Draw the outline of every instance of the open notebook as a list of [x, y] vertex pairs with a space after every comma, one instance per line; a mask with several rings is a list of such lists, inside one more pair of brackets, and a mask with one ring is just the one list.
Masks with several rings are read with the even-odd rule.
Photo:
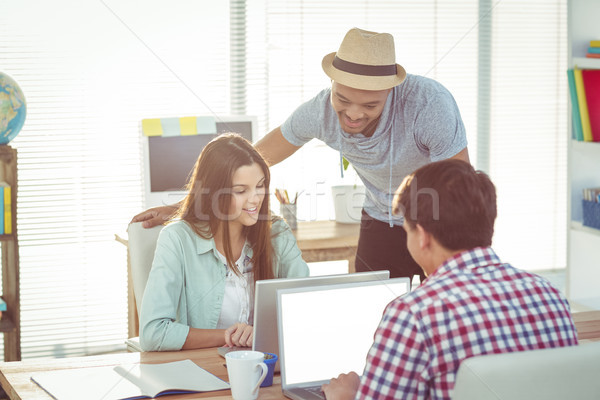
[[189, 359], [180, 361], [160, 364], [139, 364], [99, 367], [68, 369], [36, 373], [31, 376], [31, 380], [35, 382], [54, 398], [61, 400], [106, 400], [152, 398], [165, 394], [202, 392], [224, 390], [229, 388], [229, 384], [203, 369]]
[[321, 385], [342, 373], [353, 371], [362, 374], [365, 364], [367, 354], [373, 342], [373, 337], [387, 304], [394, 299], [410, 291], [410, 278], [394, 278], [386, 280], [278, 290], [278, 303], [279, 343], [281, 368], [281, 382], [284, 395], [294, 399], [312, 399], [323, 398], [320, 389]]

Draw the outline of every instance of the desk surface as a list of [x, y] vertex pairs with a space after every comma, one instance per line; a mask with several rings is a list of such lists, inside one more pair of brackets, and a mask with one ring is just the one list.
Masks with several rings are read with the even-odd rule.
[[[12, 400], [48, 400], [52, 399], [44, 390], [30, 380], [30, 376], [36, 372], [49, 371], [61, 369], [94, 367], [116, 365], [132, 363], [154, 363], [169, 362], [190, 359], [203, 368], [222, 379], [228, 381], [227, 371], [224, 365], [226, 361], [218, 355], [215, 348], [208, 349], [168, 352], [124, 353], [95, 356], [54, 359], [42, 359], [0, 363], [0, 384]], [[600, 341], [600, 311], [591, 311], [589, 312], [575, 313], [573, 317], [578, 333], [581, 342]], [[210, 398], [217, 399], [232, 398], [229, 390], [223, 391], [192, 394], [161, 396], [160, 399], [191, 399]], [[275, 374], [273, 386], [260, 389], [259, 399], [285, 399], [281, 391], [279, 374]]]
[[[136, 363], [162, 363], [190, 359], [203, 368], [225, 381], [229, 381], [225, 365], [225, 359], [218, 355], [216, 348], [207, 349], [167, 352], [124, 353], [95, 356], [54, 359], [29, 360], [16, 362], [0, 363], [0, 383], [11, 400], [53, 400], [46, 392], [30, 380], [32, 374], [38, 372], [74, 368], [80, 368], [106, 366]], [[168, 395], [158, 397], [167, 400], [182, 399], [231, 399], [231, 392], [227, 390], [211, 392], [190, 394]], [[272, 387], [260, 388], [259, 399], [285, 399], [281, 391], [279, 374], [275, 374]]]
[[573, 318], [578, 334], [578, 338], [580, 343], [595, 341], [600, 341], [600, 311], [588, 311], [584, 312], [578, 312], [573, 314]]
[[303, 250], [329, 249], [339, 247], [341, 248], [346, 247], [356, 248], [360, 231], [360, 224], [348, 224], [338, 223], [334, 221], [327, 220], [323, 221], [307, 221], [298, 223], [298, 229], [293, 232], [297, 240], [299, 248]]
[[344, 260], [348, 260], [348, 272], [355, 272], [354, 266], [360, 230], [360, 224], [348, 224], [338, 223], [334, 221], [307, 221], [298, 223], [298, 229], [294, 231], [298, 246], [302, 253], [303, 259], [307, 262], [316, 262], [323, 261]]

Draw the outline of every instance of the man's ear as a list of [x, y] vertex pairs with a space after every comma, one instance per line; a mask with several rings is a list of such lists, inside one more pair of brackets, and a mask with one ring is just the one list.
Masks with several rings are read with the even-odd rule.
[[415, 228], [417, 232], [417, 236], [420, 249], [424, 250], [430, 247], [432, 238], [430, 234], [419, 224], [418, 225], [417, 223]]

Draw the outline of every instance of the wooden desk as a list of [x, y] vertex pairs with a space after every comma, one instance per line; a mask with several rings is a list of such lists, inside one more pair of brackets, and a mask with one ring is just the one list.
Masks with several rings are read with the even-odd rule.
[[333, 221], [308, 221], [304, 222], [298, 222], [298, 228], [294, 233], [298, 243], [298, 246], [302, 252], [303, 258], [306, 262], [332, 261], [335, 260], [348, 260], [349, 266], [349, 272], [355, 272], [355, 259], [360, 229], [360, 224], [344, 224]]
[[[16, 362], [8, 362], [0, 363], [0, 384], [11, 400], [52, 400], [52, 397], [36, 384], [30, 380], [31, 375], [37, 372], [76, 368], [84, 368], [136, 363], [162, 363], [190, 359], [203, 368], [225, 381], [229, 381], [224, 359], [217, 354], [216, 348], [209, 349], [168, 352], [124, 353], [96, 356], [55, 359], [31, 360]], [[165, 400], [204, 399], [232, 399], [230, 390], [190, 394], [169, 395], [158, 397]], [[272, 387], [260, 388], [259, 399], [285, 399], [281, 391], [281, 385], [280, 376], [275, 374]]]
[[[190, 359], [201, 367], [222, 379], [228, 381], [227, 371], [224, 366], [225, 360], [218, 355], [215, 348], [209, 349], [169, 352], [124, 353], [96, 356], [55, 359], [42, 359], [0, 363], [0, 384], [11, 400], [48, 400], [52, 399], [44, 390], [30, 380], [31, 375], [36, 372], [48, 371], [73, 368], [84, 368], [136, 363], [154, 363], [169, 362]], [[592, 341], [600, 341], [600, 311], [577, 312], [573, 316], [581, 343]], [[161, 396], [164, 400], [179, 399], [191, 399], [210, 398], [217, 399], [232, 398], [229, 390], [222, 391], [192, 394]], [[273, 386], [266, 388], [260, 388], [259, 399], [285, 399], [281, 391], [281, 383], [280, 376], [276, 374], [273, 381]]]
[[584, 312], [578, 312], [573, 314], [573, 318], [578, 334], [578, 338], [581, 343], [596, 341], [600, 341], [600, 311], [588, 311]]

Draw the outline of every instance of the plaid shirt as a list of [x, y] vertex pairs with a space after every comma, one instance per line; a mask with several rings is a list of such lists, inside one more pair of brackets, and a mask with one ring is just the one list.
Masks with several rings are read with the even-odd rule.
[[577, 335], [566, 298], [545, 279], [502, 263], [491, 248], [477, 248], [459, 254], [445, 262], [414, 291], [393, 301], [387, 306], [368, 355], [357, 398], [436, 399], [450, 399], [457, 371], [462, 360], [477, 355], [576, 345]]

